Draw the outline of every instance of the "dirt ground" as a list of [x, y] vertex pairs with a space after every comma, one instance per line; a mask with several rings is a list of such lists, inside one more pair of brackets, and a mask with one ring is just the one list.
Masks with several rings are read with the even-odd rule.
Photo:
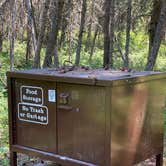
[[[48, 161], [43, 161], [45, 160], [38, 159], [24, 155], [20, 154], [18, 156], [18, 166], [61, 166], [63, 165], [59, 165]], [[156, 166], [155, 157], [151, 157], [153, 158], [146, 160], [146, 161], [136, 165], [134, 166]], [[164, 158], [165, 156], [163, 166], [166, 166], [166, 137], [164, 140]]]
[[[18, 164], [18, 166], [60, 166], [60, 165], [47, 161], [43, 161], [39, 159], [33, 158], [31, 158], [27, 156], [23, 155], [19, 155], [19, 159], [20, 157]], [[153, 158], [146, 160], [146, 161], [136, 165], [134, 166], [156, 166], [155, 162], [155, 158]], [[164, 163], [163, 166], [166, 166], [166, 159], [164, 159]]]

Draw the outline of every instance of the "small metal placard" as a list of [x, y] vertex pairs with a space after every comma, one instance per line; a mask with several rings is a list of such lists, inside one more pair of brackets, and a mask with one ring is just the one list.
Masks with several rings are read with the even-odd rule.
[[42, 106], [30, 104], [23, 103], [19, 103], [18, 106], [18, 116], [19, 120], [28, 122], [42, 124], [47, 125], [48, 123], [48, 108], [46, 106]]
[[54, 90], [48, 90], [48, 101], [51, 102], [56, 102], [56, 91]]
[[21, 102], [24, 103], [29, 103], [39, 105], [43, 105], [43, 89], [41, 87], [25, 86], [21, 86], [20, 90], [21, 96]]

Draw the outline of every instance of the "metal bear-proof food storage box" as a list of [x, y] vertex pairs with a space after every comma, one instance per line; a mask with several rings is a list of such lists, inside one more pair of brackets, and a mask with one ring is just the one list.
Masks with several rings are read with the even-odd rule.
[[146, 72], [127, 72], [107, 70], [84, 70], [70, 71], [66, 73], [62, 73], [55, 69], [42, 69], [38, 70], [16, 71], [7, 73], [8, 81], [9, 103], [10, 146], [11, 162], [11, 166], [16, 166], [17, 153], [22, 153], [54, 161], [65, 166], [131, 166], [155, 155], [158, 158], [156, 162], [158, 166], [162, 165], [164, 125], [163, 115], [164, 111], [166, 95], [166, 73]]

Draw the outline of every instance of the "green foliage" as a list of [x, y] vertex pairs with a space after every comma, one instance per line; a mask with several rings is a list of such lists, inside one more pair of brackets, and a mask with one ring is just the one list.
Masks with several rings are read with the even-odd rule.
[[0, 53], [0, 59], [2, 67], [0, 69], [0, 102], [0, 165], [4, 165], [2, 166], [8, 165], [8, 161], [6, 157], [6, 156], [8, 153], [8, 121], [7, 104], [7, 90], [5, 89], [6, 79], [5, 80], [6, 71], [9, 70], [9, 59], [8, 54], [6, 50], [3, 51], [5, 52]]
[[[145, 66], [147, 62], [148, 48], [148, 35], [146, 34], [142, 31], [137, 31], [139, 32], [131, 32], [130, 52], [129, 58], [130, 60], [130, 67], [134, 70], [144, 70]], [[99, 37], [101, 41], [96, 41], [96, 46], [95, 48], [91, 63], [90, 61], [89, 63], [90, 51], [89, 49], [88, 52], [85, 52], [86, 36], [86, 34], [83, 39], [83, 42], [81, 54], [81, 58], [80, 65], [83, 65], [90, 66], [93, 68], [102, 68], [103, 62], [103, 45], [101, 44], [103, 39], [103, 36]], [[67, 44], [59, 51], [60, 63], [62, 65], [65, 60], [69, 60], [69, 53], [71, 54], [70, 59], [73, 64], [74, 64], [75, 57], [76, 51], [76, 45], [73, 49], [73, 46], [69, 51], [69, 48]], [[155, 67], [156, 72], [157, 71], [166, 71], [166, 56], [165, 54], [166, 50], [164, 42], [161, 46]], [[115, 48], [114, 49], [114, 69], [118, 69], [122, 67], [123, 66], [123, 62], [120, 54], [117, 50], [119, 49]], [[123, 54], [124, 54], [125, 42], [125, 32], [121, 32], [121, 45]], [[93, 34], [92, 32], [92, 36], [93, 38]], [[91, 41], [92, 43], [92, 38]]]
[[1, 88], [0, 93], [0, 165], [6, 166], [5, 165], [7, 164], [8, 160], [7, 161], [6, 157], [8, 153], [8, 121], [7, 104], [7, 98], [6, 91], [2, 85], [1, 83], [0, 85], [0, 90]]
[[[136, 70], [144, 70], [145, 66], [147, 62], [148, 50], [149, 43], [148, 42], [148, 35], [144, 33], [141, 31], [137, 32], [131, 32], [130, 50], [129, 61], [130, 59], [130, 68]], [[161, 46], [159, 53], [154, 70], [159, 71], [166, 71], [166, 57], [165, 53], [166, 49], [165, 50], [165, 45], [164, 42]], [[120, 53], [115, 53], [114, 56], [114, 67], [116, 68], [120, 68], [123, 64], [122, 59], [119, 54]], [[125, 33], [121, 32], [121, 40], [123, 51], [125, 46]]]

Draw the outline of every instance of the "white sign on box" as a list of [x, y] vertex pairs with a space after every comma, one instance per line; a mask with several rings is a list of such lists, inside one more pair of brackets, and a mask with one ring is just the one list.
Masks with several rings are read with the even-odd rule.
[[51, 102], [56, 102], [56, 91], [54, 90], [48, 90], [48, 101]]

